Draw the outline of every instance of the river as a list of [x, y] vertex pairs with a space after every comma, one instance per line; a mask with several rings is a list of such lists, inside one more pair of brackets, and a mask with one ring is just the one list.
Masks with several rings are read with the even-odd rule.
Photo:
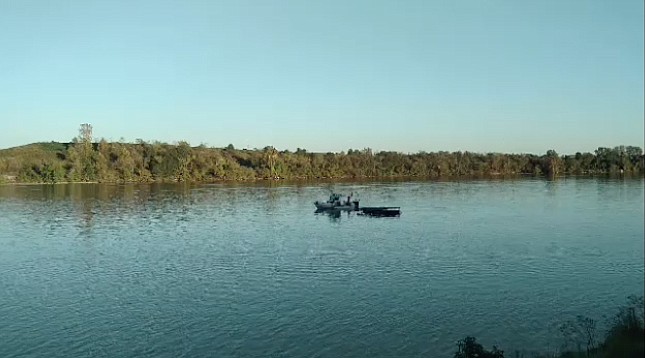
[[[632, 295], [643, 295], [644, 255], [644, 179], [568, 178], [553, 180], [540, 179], [391, 182], [291, 183], [110, 185], [106, 184], [0, 185], [0, 357], [451, 357], [457, 340], [471, 334], [487, 347], [497, 344], [506, 351], [556, 351], [563, 342], [557, 325], [580, 314], [594, 318], [602, 325], [602, 315], [610, 315]], [[372, 218], [344, 212], [341, 216], [314, 214], [313, 201], [328, 198], [330, 190], [357, 193], [363, 206], [400, 206], [403, 214], [397, 218]]]

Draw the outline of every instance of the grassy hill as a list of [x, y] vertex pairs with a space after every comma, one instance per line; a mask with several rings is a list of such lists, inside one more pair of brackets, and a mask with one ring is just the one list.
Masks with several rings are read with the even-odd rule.
[[48, 142], [39, 142], [11, 148], [5, 149], [0, 149], [0, 158], [19, 157], [34, 155], [38, 156], [41, 155], [45, 155], [48, 153], [61, 153], [66, 151], [71, 144], [72, 143]]
[[5, 180], [10, 180], [18, 176], [23, 167], [33, 165], [37, 165], [46, 162], [59, 162], [63, 164], [65, 160], [65, 154], [70, 146], [70, 143], [49, 142], [42, 142], [40, 143], [34, 143], [22, 146], [5, 149], [0, 149], [0, 181], [4, 177]]

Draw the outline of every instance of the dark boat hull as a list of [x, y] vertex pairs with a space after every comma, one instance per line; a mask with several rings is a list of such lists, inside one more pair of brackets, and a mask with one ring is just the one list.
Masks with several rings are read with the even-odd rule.
[[380, 217], [393, 217], [400, 216], [401, 212], [399, 207], [364, 207], [360, 209], [363, 215], [366, 215]]

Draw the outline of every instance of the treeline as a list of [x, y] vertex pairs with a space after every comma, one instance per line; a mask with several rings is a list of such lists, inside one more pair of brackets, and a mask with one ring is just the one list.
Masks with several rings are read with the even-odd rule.
[[301, 148], [294, 152], [277, 150], [272, 147], [250, 150], [239, 150], [230, 145], [225, 148], [194, 147], [185, 142], [171, 144], [139, 140], [135, 143], [111, 142], [76, 139], [71, 143], [39, 143], [40, 150], [22, 150], [12, 149], [0, 151], [0, 177], [6, 181], [33, 182], [97, 181], [106, 182], [197, 181], [311, 178], [422, 177], [440, 177], [514, 175], [522, 174], [555, 176], [564, 174], [643, 173], [645, 168], [643, 150], [633, 146], [620, 146], [613, 148], [599, 148], [593, 153], [577, 153], [573, 155], [560, 155], [551, 149], [545, 155], [456, 152], [442, 152], [407, 154], [388, 151], [374, 152], [370, 149], [357, 150], [353, 149], [338, 153], [311, 153]]

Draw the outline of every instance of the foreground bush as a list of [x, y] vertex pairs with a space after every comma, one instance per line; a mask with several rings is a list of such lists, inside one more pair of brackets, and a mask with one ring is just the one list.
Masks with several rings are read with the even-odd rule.
[[[588, 317], [578, 316], [576, 320], [566, 322], [560, 326], [560, 331], [563, 335], [564, 342], [562, 353], [556, 354], [534, 356], [540, 358], [642, 358], [645, 354], [645, 305], [643, 297], [629, 296], [627, 304], [618, 311], [609, 322], [609, 327], [602, 342], [598, 342], [597, 325], [596, 321]], [[472, 337], [467, 337], [457, 343], [458, 349], [454, 356], [456, 358], [504, 358], [504, 352], [493, 345], [492, 351], [488, 351]], [[515, 357], [527, 357], [517, 352]]]

